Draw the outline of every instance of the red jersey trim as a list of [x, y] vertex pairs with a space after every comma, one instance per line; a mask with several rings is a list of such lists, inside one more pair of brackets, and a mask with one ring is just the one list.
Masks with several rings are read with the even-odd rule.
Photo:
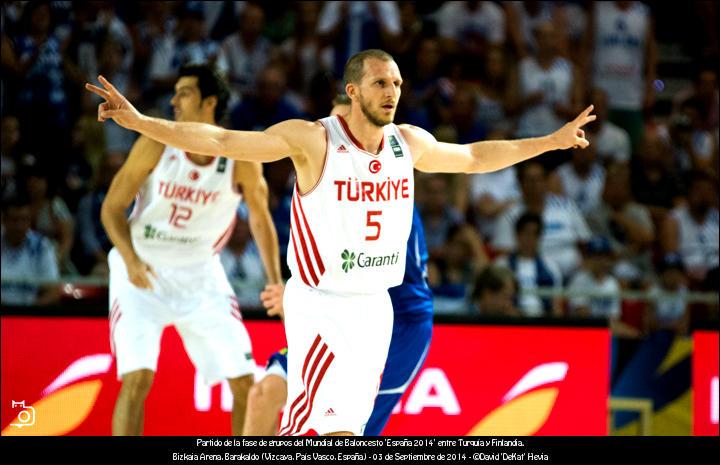
[[354, 146], [359, 150], [375, 158], [378, 158], [384, 147], [385, 134], [384, 133], [379, 146], [378, 153], [374, 154], [366, 150], [362, 144], [356, 139], [350, 130], [348, 124], [341, 115], [336, 115], [339, 122], [345, 134]]
[[214, 157], [211, 161], [212, 162], [202, 165], [204, 164], [199, 164], [192, 160], [188, 154], [187, 152], [183, 151], [183, 153], [188, 161], [193, 165], [199, 168], [207, 168], [217, 163], [218, 157]]
[[305, 239], [299, 219], [296, 206], [295, 197], [294, 197], [291, 203], [292, 214], [293, 216], [295, 228], [297, 231], [299, 240], [308, 270], [315, 286], [319, 285], [319, 280], [316, 273], [309, 254]]
[[298, 266], [298, 267], [302, 281], [309, 287], [312, 287], [307, 278], [305, 274], [301, 259], [299, 255], [299, 250], [296, 241], [294, 232], [294, 228], [291, 227], [290, 231], [290, 235], [293, 246], [293, 251], [295, 256], [295, 260]]
[[301, 200], [298, 193], [296, 188], [298, 196], [296, 197], [302, 219], [310, 241], [313, 253], [319, 268], [320, 274], [321, 275], [325, 274], [325, 269], [323, 261], [319, 253], [316, 241], [313, 234], [305, 215]]
[[223, 234], [217, 239], [213, 246], [213, 253], [218, 254], [222, 249], [228, 241], [232, 234], [237, 220], [237, 214], [234, 214], [230, 224]]

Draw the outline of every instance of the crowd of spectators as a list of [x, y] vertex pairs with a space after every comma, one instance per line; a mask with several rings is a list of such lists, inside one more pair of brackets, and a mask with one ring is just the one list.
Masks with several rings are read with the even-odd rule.
[[[417, 175], [417, 203], [424, 219], [430, 256], [429, 283], [435, 292], [437, 313], [524, 316], [590, 315], [611, 318], [620, 334], [635, 335], [650, 327], [687, 328], [687, 290], [718, 290], [718, 118], [717, 41], [712, 2], [690, 2], [688, 16], [701, 25], [687, 42], [658, 29], [657, 23], [672, 24], [672, 9], [660, 9], [638, 2], [530, 1], [460, 1], [258, 2], [242, 1], [114, 2], [108, 1], [42, 2], [11, 1], [2, 3], [2, 277], [9, 278], [107, 274], [106, 255], [111, 245], [99, 221], [99, 209], [110, 182], [137, 136], [111, 123], [96, 124], [97, 98], [81, 89], [101, 72], [143, 112], [172, 118], [170, 99], [180, 65], [213, 62], [231, 83], [232, 97], [226, 127], [257, 131], [288, 118], [318, 119], [329, 114], [333, 99], [342, 89], [342, 69], [348, 57], [365, 48], [383, 48], [395, 56], [405, 79], [395, 122], [420, 125], [444, 142], [465, 143], [486, 139], [540, 136], [551, 133], [592, 102], [598, 119], [586, 128], [590, 149], [545, 154], [535, 160], [494, 173], [463, 175]], [[254, 290], [262, 286], [258, 255], [240, 211], [236, 232], [221, 258], [246, 305], [258, 304]], [[610, 297], [547, 298], [523, 293], [539, 287], [570, 290], [629, 289], [673, 293], [677, 298], [651, 298], [645, 324], [623, 324], [621, 300]], [[287, 160], [264, 166], [270, 189], [270, 203], [283, 251], [286, 247], [293, 171]], [[688, 63], [678, 89], [667, 95], [656, 37], [679, 44]], [[58, 297], [49, 286], [3, 283], [3, 304], [44, 304]]]

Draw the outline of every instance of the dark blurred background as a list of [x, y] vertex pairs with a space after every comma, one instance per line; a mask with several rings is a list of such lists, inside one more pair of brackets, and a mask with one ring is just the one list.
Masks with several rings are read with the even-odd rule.
[[[126, 157], [137, 134], [96, 121], [97, 98], [82, 88], [102, 73], [143, 112], [171, 118], [170, 96], [181, 64], [213, 62], [232, 85], [232, 100], [224, 125], [234, 129], [260, 130], [288, 118], [318, 119], [329, 114], [334, 96], [343, 91], [342, 69], [347, 57], [364, 48], [381, 47], [395, 56], [405, 79], [396, 122], [420, 125], [443, 141], [465, 143], [483, 139], [525, 137], [548, 134], [593, 102], [599, 119], [587, 129], [590, 149], [546, 154], [531, 162], [495, 173], [475, 175], [417, 175], [417, 202], [423, 216], [431, 258], [428, 277], [435, 293], [437, 314], [530, 316], [589, 316], [610, 318], [616, 333], [634, 339], [661, 327], [684, 333], [694, 318], [717, 317], [717, 306], [706, 299], [693, 300], [694, 292], [718, 292], [718, 160], [717, 3], [706, 1], [671, 3], [558, 1], [495, 2], [263, 2], [225, 1], [193, 2], [17, 1], [2, 3], [2, 302], [7, 305], [33, 305], [101, 297], [109, 242], [99, 221], [99, 209], [110, 181]], [[222, 260], [246, 307], [258, 305], [257, 292], [264, 285], [259, 256], [245, 223], [241, 220]], [[284, 253], [287, 244], [293, 168], [288, 160], [264, 166], [271, 191], [271, 206]], [[31, 270], [35, 279], [68, 284], [33, 286], [24, 281]], [[592, 297], [592, 291], [605, 291], [613, 297]]]

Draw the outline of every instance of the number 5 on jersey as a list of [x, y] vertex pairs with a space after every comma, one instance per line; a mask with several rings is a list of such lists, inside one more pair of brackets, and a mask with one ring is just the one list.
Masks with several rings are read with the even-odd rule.
[[366, 241], [374, 241], [379, 239], [381, 231], [381, 223], [377, 220], [373, 220], [373, 217], [380, 216], [382, 213], [382, 211], [367, 211], [367, 219], [366, 226], [369, 228], [374, 228], [375, 232], [373, 236], [368, 233], [365, 238]]
[[180, 206], [174, 203], [171, 204], [172, 209], [171, 214], [169, 220], [169, 224], [177, 228], [183, 229], [187, 226], [187, 222], [191, 218], [192, 214], [192, 209], [188, 207]]

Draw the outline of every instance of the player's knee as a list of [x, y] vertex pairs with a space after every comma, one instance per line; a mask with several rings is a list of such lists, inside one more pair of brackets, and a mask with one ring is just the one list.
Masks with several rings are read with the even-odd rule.
[[253, 382], [254, 382], [252, 374], [247, 376], [245, 376], [228, 380], [232, 392], [235, 400], [237, 401], [241, 399], [248, 399], [249, 393], [254, 385]]
[[154, 373], [150, 370], [138, 370], [124, 375], [122, 379], [122, 390], [124, 395], [128, 397], [132, 401], [144, 401], [148, 394], [152, 386], [154, 378]]
[[262, 384], [260, 383], [256, 383], [250, 387], [247, 398], [249, 407], [259, 407], [264, 405], [267, 401]]

